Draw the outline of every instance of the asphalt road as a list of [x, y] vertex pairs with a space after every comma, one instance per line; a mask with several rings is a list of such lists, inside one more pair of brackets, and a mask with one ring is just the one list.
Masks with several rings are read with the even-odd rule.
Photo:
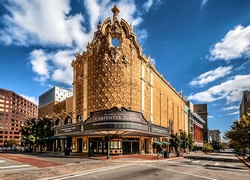
[[[198, 154], [186, 155], [182, 158], [154, 161], [135, 161], [131, 160], [127, 161], [125, 159], [115, 160], [96, 160], [82, 159], [81, 162], [76, 162], [77, 159], [70, 159], [64, 158], [64, 160], [56, 157], [53, 161], [62, 163], [65, 159], [66, 162], [72, 161], [69, 163], [64, 164], [66, 165], [44, 168], [37, 168], [32, 166], [12, 168], [12, 171], [6, 171], [4, 168], [0, 169], [0, 179], [34, 179], [51, 180], [55, 179], [60, 180], [64, 179], [77, 180], [94, 179], [111, 180], [116, 179], [127, 180], [134, 179], [132, 180], [156, 179], [170, 179], [179, 180], [183, 179], [192, 180], [208, 179], [213, 180], [217, 179], [230, 180], [241, 180], [250, 179], [250, 173], [249, 168], [244, 165], [240, 160], [231, 153], [214, 153], [210, 154]], [[9, 163], [8, 166], [17, 166], [26, 165], [21, 163], [15, 164], [11, 164], [15, 161], [5, 161], [5, 163]], [[28, 171], [24, 169], [21, 168], [29, 168]]]

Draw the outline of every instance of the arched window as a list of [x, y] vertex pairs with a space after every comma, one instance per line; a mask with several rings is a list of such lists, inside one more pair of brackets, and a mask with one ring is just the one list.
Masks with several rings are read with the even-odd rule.
[[57, 119], [55, 125], [60, 126], [61, 124], [61, 120], [59, 119]]
[[65, 118], [64, 124], [71, 124], [72, 122], [72, 118], [68, 116], [67, 118], [66, 116], [66, 120]]

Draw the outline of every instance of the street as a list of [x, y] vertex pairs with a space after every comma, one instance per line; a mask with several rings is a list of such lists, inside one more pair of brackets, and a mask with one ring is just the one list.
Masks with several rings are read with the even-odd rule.
[[[65, 164], [58, 166], [39, 168], [33, 166], [21, 167], [21, 165], [26, 165], [21, 163], [15, 164], [20, 166], [9, 171], [8, 168], [3, 168], [3, 162], [1, 163], [0, 176], [1, 179], [42, 179], [40, 180], [67, 179], [79, 180], [88, 179], [120, 179], [125, 180], [134, 179], [138, 180], [145, 179], [172, 179], [176, 180], [181, 179], [212, 179], [210, 180], [221, 179], [235, 180], [242, 179], [250, 179], [250, 173], [249, 168], [230, 152], [221, 152], [219, 153], [206, 154], [202, 153], [188, 155], [184, 155], [184, 158], [178, 158], [149, 161], [145, 160], [120, 159], [114, 160], [95, 160], [87, 159], [67, 158], [54, 158], [53, 162], [62, 163], [65, 161]], [[4, 163], [13, 163], [14, 161], [7, 161]], [[51, 158], [44, 158], [44, 160], [52, 160]], [[16, 165], [14, 164], [8, 164], [10, 167]], [[29, 168], [29, 171], [26, 170], [21, 168]], [[20, 156], [26, 156], [25, 154]], [[4, 161], [2, 158], [0, 160]]]

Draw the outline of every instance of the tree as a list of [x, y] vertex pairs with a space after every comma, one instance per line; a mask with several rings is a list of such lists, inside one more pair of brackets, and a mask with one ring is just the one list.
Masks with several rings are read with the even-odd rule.
[[203, 146], [203, 151], [206, 152], [204, 153], [209, 152], [213, 151], [213, 146], [209, 143], [204, 143]]
[[175, 133], [171, 133], [170, 135], [170, 139], [171, 147], [172, 145], [175, 149], [175, 152], [178, 152], [178, 147], [179, 149], [181, 142], [180, 137], [177, 133], [173, 134]]
[[187, 148], [189, 144], [189, 140], [188, 136], [185, 131], [181, 131], [180, 129], [180, 146], [183, 150], [183, 152], [186, 152], [186, 148]]
[[234, 146], [235, 150], [243, 150], [249, 147], [250, 139], [250, 115], [248, 112], [247, 116], [243, 115], [240, 120], [237, 120], [233, 122], [233, 125], [232, 125], [230, 130], [225, 133], [224, 139], [228, 139], [230, 144], [230, 146]]
[[31, 146], [35, 144], [36, 140], [36, 136], [38, 120], [35, 118], [30, 118], [26, 120], [22, 126], [20, 131], [22, 135], [22, 140], [23, 140], [25, 144], [27, 144]]
[[194, 148], [194, 142], [193, 135], [194, 134], [190, 133], [188, 135], [188, 142], [189, 140], [188, 144], [189, 152], [193, 150]]
[[26, 145], [27, 144], [31, 146], [38, 145], [44, 146], [49, 139], [49, 138], [53, 136], [54, 134], [53, 126], [54, 124], [52, 120], [48, 118], [38, 118], [40, 119], [34, 118], [30, 118], [32, 119], [27, 119], [20, 130], [22, 134], [22, 140], [24, 140]]
[[17, 146], [19, 144], [18, 141], [19, 140], [13, 139], [7, 141], [8, 145], [13, 146]]

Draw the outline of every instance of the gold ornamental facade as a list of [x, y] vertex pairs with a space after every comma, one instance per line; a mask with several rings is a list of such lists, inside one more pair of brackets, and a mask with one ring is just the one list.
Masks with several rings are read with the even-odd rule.
[[83, 120], [87, 119], [91, 112], [105, 109], [109, 109], [113, 107], [124, 107], [135, 111], [142, 112], [145, 118], [155, 124], [167, 127], [169, 126], [169, 121], [173, 120], [174, 130], [177, 131], [184, 128], [185, 122], [183, 122], [185, 101], [184, 97], [173, 88], [156, 70], [149, 57], [143, 56], [141, 46], [138, 44], [136, 36], [133, 31], [133, 27], [127, 23], [124, 19], [119, 20], [118, 16], [119, 10], [116, 5], [112, 10], [114, 14], [113, 19], [109, 18], [102, 23], [99, 23], [93, 39], [88, 45], [86, 51], [81, 54], [77, 53], [76, 58], [72, 63], [74, 74], [73, 88], [74, 94], [73, 101], [74, 121], [81, 115]]
[[53, 149], [60, 149], [71, 148], [73, 152], [104, 153], [118, 154], [137, 153], [154, 153], [159, 145], [164, 145], [165, 149], [169, 149], [169, 136], [171, 132], [179, 132], [179, 130], [186, 130], [188, 125], [188, 119], [185, 110], [186, 101], [183, 95], [174, 89], [155, 68], [151, 61], [150, 57], [146, 57], [142, 52], [142, 48], [138, 43], [136, 36], [133, 31], [133, 27], [127, 23], [124, 19], [119, 19], [118, 15], [120, 11], [117, 6], [112, 7], [113, 18], [106, 19], [103, 23], [99, 23], [93, 39], [87, 46], [85, 52], [76, 54], [76, 59], [72, 61], [72, 65], [74, 73], [73, 84], [73, 93], [72, 106], [70, 112], [56, 113], [53, 119], [55, 120], [55, 140]]

